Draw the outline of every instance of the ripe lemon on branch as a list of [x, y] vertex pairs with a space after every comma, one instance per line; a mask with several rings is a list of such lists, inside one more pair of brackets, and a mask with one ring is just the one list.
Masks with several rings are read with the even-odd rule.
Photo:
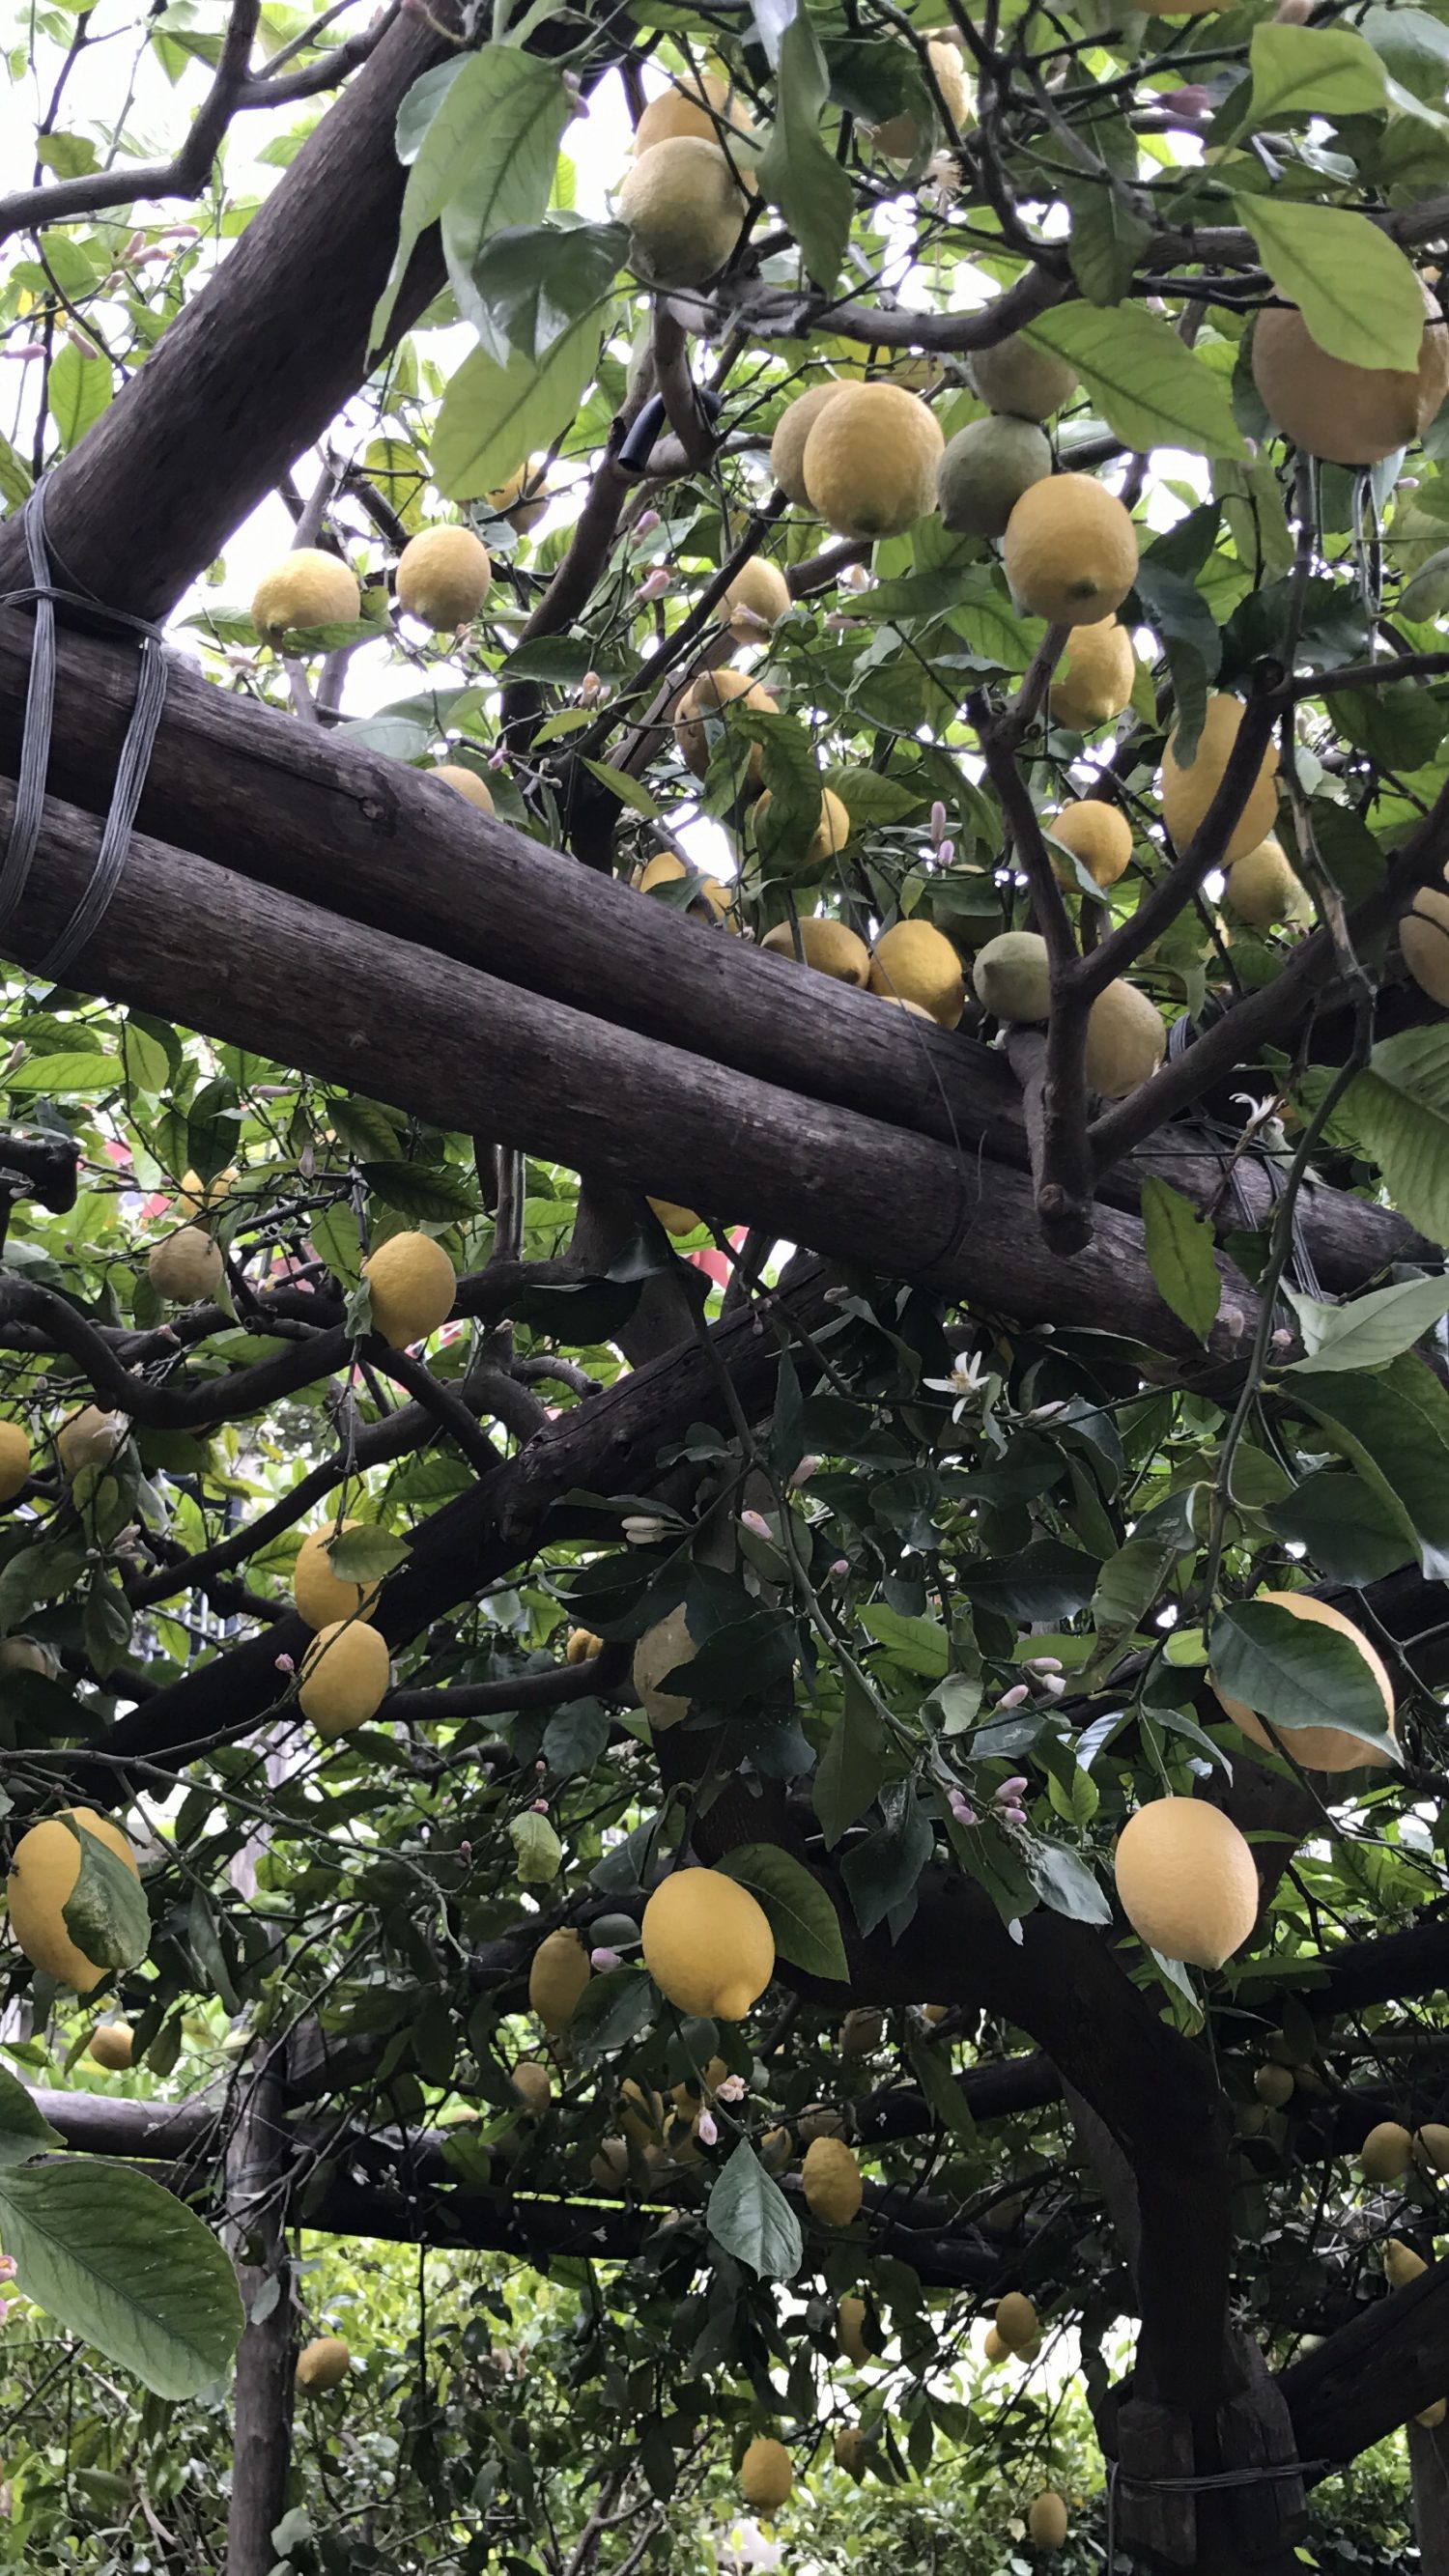
[[361, 614], [360, 588], [349, 567], [338, 557], [315, 547], [294, 548], [259, 584], [252, 602], [252, 621], [265, 642], [277, 643], [286, 633], [359, 621]]
[[802, 2166], [802, 2184], [810, 2214], [829, 2226], [842, 2228], [850, 2225], [858, 2214], [863, 2196], [863, 2183], [858, 2163], [851, 2149], [840, 2139], [822, 2136], [810, 2143]]
[[409, 540], [399, 558], [396, 573], [396, 597], [402, 610], [439, 633], [449, 633], [474, 621], [484, 604], [491, 584], [491, 563], [486, 547], [471, 529], [455, 525], [427, 528]]
[[1221, 1810], [1197, 1798], [1168, 1795], [1137, 1808], [1118, 1839], [1114, 1865], [1118, 1895], [1129, 1920], [1145, 1943], [1168, 1959], [1217, 1970], [1248, 1939], [1258, 1914], [1259, 1886], [1251, 1850], [1237, 1826]]
[[744, 2501], [755, 2512], [772, 2513], [785, 2503], [793, 2488], [793, 2468], [788, 2450], [778, 2440], [761, 2436], [753, 2440], [746, 2450], [740, 2467], [740, 2485]]
[[293, 1567], [294, 1603], [299, 1615], [313, 1631], [356, 1617], [371, 1619], [375, 1614], [380, 1587], [374, 1583], [365, 1593], [362, 1585], [341, 1579], [332, 1572], [330, 1554], [333, 1542], [340, 1536], [363, 1525], [356, 1518], [350, 1517], [306, 1534]]
[[329, 2336], [312, 2339], [303, 2349], [298, 2358], [295, 2374], [297, 2389], [309, 2396], [321, 2395], [340, 2385], [347, 2375], [350, 2363], [350, 2349], [345, 2339]]
[[362, 1271], [370, 1286], [372, 1326], [392, 1347], [400, 1349], [428, 1337], [449, 1317], [457, 1287], [455, 1268], [441, 1245], [433, 1238], [415, 1231], [393, 1235], [363, 1262]]
[[933, 510], [944, 439], [934, 415], [912, 392], [878, 381], [839, 389], [834, 399], [821, 406], [807, 431], [801, 470], [810, 506], [841, 536], [869, 541], [901, 533]]
[[315, 1635], [304, 1656], [298, 1693], [299, 1704], [321, 1738], [329, 1741], [358, 1728], [374, 1715], [391, 1685], [389, 1646], [376, 1629], [359, 1619], [329, 1623]]
[[63, 1914], [80, 1881], [85, 1854], [82, 1836], [92, 1836], [138, 1880], [140, 1874], [130, 1841], [118, 1824], [83, 1805], [31, 1826], [16, 1845], [6, 1886], [10, 1921], [18, 1945], [31, 1964], [82, 1995], [91, 1991], [108, 1972], [108, 1965], [88, 1957], [67, 1928]]
[[[1368, 1741], [1333, 1725], [1283, 1727], [1281, 1740], [1247, 1704], [1229, 1695], [1213, 1680], [1214, 1691], [1228, 1718], [1256, 1743], [1273, 1750], [1282, 1743], [1305, 1769], [1336, 1773], [1370, 1764], [1391, 1765], [1395, 1756], [1389, 1746]], [[1256, 1597], [1311, 1625], [1326, 1627], [1347, 1638], [1362, 1656], [1382, 1700], [1390, 1742], [1394, 1736], [1394, 1695], [1387, 1667], [1366, 1635], [1335, 1606], [1304, 1592], [1269, 1590]]]
[[650, 146], [636, 159], [617, 192], [617, 213], [630, 233], [629, 264], [644, 284], [659, 287], [700, 286], [724, 266], [739, 239], [748, 202], [727, 156], [716, 141], [696, 134], [676, 134]]
[[648, 1899], [641, 1926], [644, 1961], [660, 1992], [681, 2011], [703, 2018], [741, 2020], [769, 1985], [775, 1966], [775, 1944], [767, 1916], [747, 1889], [719, 1871], [689, 1866], [672, 1873]]
[[1010, 588], [1024, 611], [1058, 625], [1097, 624], [1120, 605], [1137, 579], [1138, 543], [1131, 517], [1120, 500], [1090, 476], [1067, 472], [1031, 485], [1014, 505], [1006, 530], [1002, 554]]
[[551, 2035], [565, 2029], [592, 1974], [591, 1963], [578, 1931], [564, 1926], [547, 1935], [534, 1953], [529, 1969], [528, 1993], [529, 2005]]

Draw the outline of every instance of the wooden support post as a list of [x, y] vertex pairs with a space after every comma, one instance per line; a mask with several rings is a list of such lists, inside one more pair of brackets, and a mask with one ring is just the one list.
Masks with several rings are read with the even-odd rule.
[[234, 2443], [225, 2576], [269, 2576], [277, 2555], [270, 2536], [286, 2510], [294, 2394], [293, 2296], [286, 2240], [286, 2173], [290, 2146], [282, 2123], [286, 2087], [276, 2049], [264, 2050], [252, 2071], [242, 2078], [246, 2095], [226, 2160], [228, 2215], [225, 2237], [237, 2263], [239, 2287], [248, 2320], [237, 2352], [234, 2397]]

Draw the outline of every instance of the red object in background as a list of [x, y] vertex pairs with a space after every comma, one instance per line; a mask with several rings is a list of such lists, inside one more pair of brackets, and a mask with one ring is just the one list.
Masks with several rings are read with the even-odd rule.
[[[731, 1265], [723, 1252], [712, 1247], [693, 1252], [685, 1257], [689, 1262], [700, 1269], [716, 1284], [722, 1287], [727, 1284], [731, 1273]], [[728, 1240], [737, 1250], [746, 1240], [746, 1228], [740, 1227], [728, 1231]]]
[[[132, 1169], [133, 1157], [130, 1148], [117, 1139], [103, 1139], [103, 1149], [107, 1157], [117, 1169], [128, 1172]], [[167, 1193], [156, 1193], [143, 1201], [138, 1212], [143, 1221], [150, 1222], [164, 1212], [170, 1203]]]

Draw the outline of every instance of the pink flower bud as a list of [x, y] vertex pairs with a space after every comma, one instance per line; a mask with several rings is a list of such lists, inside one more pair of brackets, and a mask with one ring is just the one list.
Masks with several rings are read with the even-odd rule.
[[672, 576], [667, 567], [659, 566], [649, 573], [638, 587], [637, 598], [642, 603], [648, 603], [659, 599], [667, 593], [671, 586]]
[[700, 2113], [696, 2126], [696, 2135], [701, 2144], [712, 2147], [718, 2142], [718, 2129], [714, 2119], [707, 2109]]
[[1161, 97], [1161, 105], [1169, 114], [1187, 123], [1195, 123], [1209, 116], [1213, 110], [1209, 90], [1201, 84], [1189, 84], [1165, 94]]
[[772, 1537], [769, 1523], [761, 1513], [755, 1510], [747, 1510], [740, 1515], [740, 1525], [757, 1536], [767, 1540]]
[[849, 1561], [842, 1556], [832, 1562], [828, 1570], [832, 1578], [843, 1579], [849, 1575], [850, 1569]]
[[808, 1455], [798, 1463], [789, 1480], [791, 1487], [802, 1487], [819, 1469], [822, 1462], [818, 1456]]
[[1025, 1810], [1018, 1805], [1009, 1805], [1000, 1810], [1001, 1820], [1008, 1825], [1014, 1827], [1025, 1827], [1028, 1821]]
[[592, 1950], [590, 1955], [591, 1965], [596, 1972], [603, 1973], [621, 1966], [622, 1962], [619, 1952], [605, 1946], [601, 1946]]
[[747, 2088], [745, 2080], [742, 2076], [731, 2074], [714, 2088], [716, 2099], [732, 2102], [742, 2100], [745, 2096]]
[[288, 1653], [284, 1652], [278, 1654], [275, 1659], [275, 1669], [287, 1676], [293, 1675], [295, 1669], [295, 1659]]
[[488, 761], [488, 768], [494, 772], [501, 772], [507, 765], [508, 756], [506, 750], [500, 747], [491, 754]]
[[547, 1770], [547, 1764], [544, 1759], [540, 1758], [535, 1762], [535, 1768], [536, 1776], [541, 1777], [545, 1775]]
[[466, 1865], [470, 1865], [473, 1857], [473, 1848], [470, 1840], [462, 1840], [459, 1845], [459, 1858]]
[[1014, 1686], [1003, 1695], [997, 1704], [998, 1710], [1009, 1711], [1019, 1706], [1028, 1699], [1029, 1693], [1028, 1685], [1023, 1683]]
[[549, 1803], [546, 1799], [540, 1798], [532, 1802], [531, 1812], [547, 1815], [549, 1809]]
[[652, 509], [646, 509], [635, 522], [635, 537], [641, 537], [652, 533], [659, 528], [662, 523], [660, 513]]
[[951, 1813], [956, 1822], [964, 1827], [973, 1826], [977, 1820], [975, 1811], [960, 1790], [954, 1790], [949, 1793], [948, 1804]]
[[1036, 1674], [1060, 1674], [1063, 1668], [1060, 1658], [1049, 1656], [1039, 1656], [1028, 1659], [1025, 1669]]
[[9, 2255], [0, 2255], [0, 2281], [10, 2281], [15, 2279], [18, 2268], [16, 2258]]
[[946, 809], [943, 801], [937, 800], [932, 803], [930, 819], [930, 833], [933, 844], [938, 847], [946, 836]]
[[1015, 1775], [1001, 1784], [994, 1793], [998, 1802], [1013, 1802], [1029, 1787], [1028, 1779], [1023, 1775]]
[[1041, 1694], [1052, 1699], [1059, 1698], [1065, 1693], [1067, 1686], [1065, 1677], [1061, 1673], [1049, 1674], [1038, 1677], [1037, 1687]]

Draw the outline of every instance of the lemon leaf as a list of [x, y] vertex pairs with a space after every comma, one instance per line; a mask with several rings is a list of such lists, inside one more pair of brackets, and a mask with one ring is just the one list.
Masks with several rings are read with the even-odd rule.
[[1195, 452], [1247, 460], [1248, 449], [1232, 415], [1226, 384], [1182, 343], [1167, 321], [1136, 304], [1082, 305], [1060, 307], [1025, 326], [1025, 338], [1070, 360], [1104, 421], [1137, 453], [1165, 444]]
[[1370, 219], [1347, 210], [1283, 202], [1275, 197], [1239, 195], [1233, 200], [1240, 219], [1252, 235], [1264, 265], [1281, 296], [1298, 307], [1313, 341], [1330, 356], [1360, 367], [1416, 370], [1427, 317], [1416, 273], [1403, 252]]

